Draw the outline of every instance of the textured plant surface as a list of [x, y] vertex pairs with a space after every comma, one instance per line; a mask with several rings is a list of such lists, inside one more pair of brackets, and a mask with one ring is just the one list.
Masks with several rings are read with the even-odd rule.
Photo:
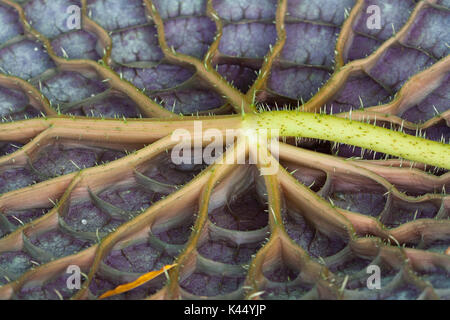
[[[450, 2], [446, 0], [173, 0], [0, 0], [0, 149], [0, 299], [95, 299], [107, 291], [171, 264], [174, 268], [137, 288], [108, 299], [246, 299], [450, 299], [450, 195], [450, 174], [444, 169], [353, 146], [324, 140], [284, 137], [279, 150], [279, 170], [273, 175], [260, 175], [260, 170], [275, 158], [263, 152], [256, 165], [220, 164], [174, 165], [169, 154], [175, 143], [169, 136], [177, 128], [193, 129], [195, 120], [202, 120], [203, 128], [227, 129], [241, 127], [241, 118], [262, 110], [292, 109], [329, 114], [448, 144], [450, 113]], [[381, 270], [381, 290], [367, 288], [367, 266], [376, 264]], [[83, 279], [81, 289], [67, 288], [68, 266], [80, 266]], [[368, 6], [377, 5], [381, 10], [381, 29], [367, 29]], [[69, 6], [81, 7], [81, 29], [71, 30], [67, 24]], [[225, 146], [224, 158], [236, 153], [246, 157], [253, 151], [238, 142]], [[450, 157], [444, 152], [434, 157], [441, 160]]]

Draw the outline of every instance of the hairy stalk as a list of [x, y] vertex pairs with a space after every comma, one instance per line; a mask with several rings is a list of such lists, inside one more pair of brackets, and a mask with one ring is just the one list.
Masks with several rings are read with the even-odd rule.
[[[63, 117], [54, 117], [44, 120], [40, 119], [26, 120], [4, 125], [0, 132], [6, 139], [10, 134], [17, 135], [16, 129], [22, 128], [22, 133], [26, 136], [52, 127], [53, 135], [69, 138], [74, 136], [95, 139], [107, 137], [131, 142], [142, 141], [146, 143], [170, 134], [177, 128], [183, 128], [189, 131], [193, 130], [195, 121], [203, 121], [203, 131], [212, 128], [219, 128], [223, 133], [227, 129], [234, 129], [241, 128], [245, 130], [249, 129], [264, 130], [279, 129], [279, 136], [286, 137], [311, 138], [331, 141], [361, 147], [365, 149], [388, 154], [412, 161], [443, 168], [450, 169], [450, 145], [410, 135], [371, 124], [337, 116], [296, 111], [270, 111], [259, 113], [245, 113], [241, 115], [218, 116], [214, 118], [198, 117], [184, 117], [179, 119], [163, 118], [151, 120], [137, 119], [130, 119], [126, 122], [119, 122], [112, 120], [91, 120]], [[78, 133], [80, 128], [84, 130], [83, 134]]]
[[[241, 115], [215, 116], [215, 118], [199, 117], [184, 117], [179, 119], [163, 118], [151, 120], [137, 119], [129, 119], [125, 122], [119, 122], [112, 120], [81, 119], [65, 117], [54, 117], [46, 119], [18, 121], [14, 123], [4, 124], [0, 132], [3, 138], [8, 138], [12, 133], [17, 138], [17, 129], [22, 128], [21, 133], [27, 136], [47, 129], [51, 126], [54, 131], [53, 136], [70, 138], [74, 136], [95, 139], [112, 138], [130, 142], [142, 141], [146, 143], [170, 134], [177, 128], [183, 128], [189, 131], [193, 130], [195, 121], [202, 121], [204, 131], [210, 128], [219, 128], [223, 133], [227, 129], [248, 129], [265, 130], [278, 129], [280, 136], [285, 137], [311, 138], [331, 141], [355, 146], [442, 168], [450, 169], [450, 145], [410, 135], [371, 124], [337, 116], [296, 111], [269, 111], [260, 113], [245, 113]], [[79, 133], [80, 128], [84, 130], [83, 134]]]
[[410, 160], [420, 162], [447, 169], [450, 169], [450, 145], [429, 140], [380, 127], [371, 124], [339, 118], [324, 114], [309, 113], [297, 111], [273, 111], [257, 114], [245, 114], [242, 128], [247, 129], [263, 130], [272, 129], [279, 130], [280, 136], [287, 137], [299, 137], [321, 139], [352, 145], [388, 154]]

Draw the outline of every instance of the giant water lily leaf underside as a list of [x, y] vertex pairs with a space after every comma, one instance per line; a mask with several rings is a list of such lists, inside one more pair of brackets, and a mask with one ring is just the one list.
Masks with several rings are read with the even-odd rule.
[[[214, 164], [177, 165], [171, 161], [172, 141], [158, 125], [157, 118], [181, 119], [180, 126], [190, 119], [221, 119], [219, 130], [227, 127], [227, 114], [283, 108], [298, 108], [311, 112], [323, 112], [362, 121], [447, 143], [450, 137], [450, 1], [444, 0], [175, 0], [0, 0], [0, 219], [0, 298], [5, 299], [94, 299], [120, 285], [130, 283], [147, 273], [176, 263], [173, 268], [141, 286], [109, 299], [229, 299], [450, 299], [450, 195], [450, 174], [444, 170], [347, 145], [311, 139], [288, 138], [280, 143], [278, 172], [272, 175], [260, 175], [262, 164], [250, 165]], [[74, 266], [81, 270], [81, 286], [67, 286], [69, 279]], [[236, 144], [229, 146], [225, 157], [235, 151], [248, 155], [248, 149]], [[373, 265], [380, 271], [379, 289], [367, 285], [373, 283]], [[379, 9], [380, 21], [373, 20], [373, 5]], [[77, 7], [81, 13], [80, 29], [77, 25]]]

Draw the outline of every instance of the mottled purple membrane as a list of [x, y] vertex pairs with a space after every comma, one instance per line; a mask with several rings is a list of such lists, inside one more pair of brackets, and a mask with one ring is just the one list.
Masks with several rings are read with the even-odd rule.
[[411, 106], [403, 112], [402, 117], [403, 119], [408, 120], [415, 123], [420, 122], [424, 122], [437, 115], [448, 110], [449, 108], [448, 101], [450, 101], [450, 73], [444, 79], [439, 87], [434, 90], [420, 102], [415, 105]]
[[[0, 277], [0, 285], [2, 282], [4, 283], [15, 280], [34, 265], [31, 261], [36, 261], [27, 253], [23, 251], [8, 251], [0, 253], [0, 271], [3, 275], [3, 277]], [[9, 281], [5, 277], [6, 275]]]
[[201, 59], [205, 54], [213, 40], [216, 31], [216, 27], [213, 21], [206, 17], [180, 18], [182, 17], [172, 20], [167, 20], [164, 24], [166, 40], [169, 47], [173, 47], [175, 51], [188, 55], [190, 55]]
[[250, 88], [257, 76], [257, 73], [252, 69], [241, 66], [239, 65], [223, 64], [218, 66], [218, 72], [230, 83], [237, 88], [242, 92], [247, 92]]
[[170, 227], [166, 228], [163, 230], [152, 230], [152, 234], [160, 240], [165, 243], [175, 245], [181, 245], [186, 244], [191, 234], [195, 219], [194, 215], [190, 216], [182, 222]]
[[191, 70], [174, 65], [164, 64], [159, 64], [152, 68], [138, 68], [122, 67], [117, 69], [117, 72], [122, 74], [123, 78], [131, 82], [138, 87], [149, 91], [166, 90], [178, 86], [193, 76], [193, 72]]
[[335, 254], [343, 249], [346, 245], [345, 241], [338, 239], [332, 239], [318, 231], [300, 215], [296, 214], [287, 214], [284, 218], [284, 225], [289, 236], [299, 245], [306, 250], [311, 256], [316, 258], [323, 257], [327, 257]]
[[52, 230], [36, 235], [30, 237], [30, 242], [37, 247], [49, 253], [55, 257], [60, 258], [65, 256], [74, 254], [78, 252], [91, 246], [92, 245], [91, 241], [78, 239], [59, 230]]
[[24, 9], [26, 16], [33, 27], [45, 36], [49, 38], [54, 38], [62, 33], [70, 31], [70, 26], [67, 21], [71, 14], [68, 9], [71, 5], [75, 5], [79, 8], [81, 8], [81, 1], [77, 0], [31, 0], [24, 5]]
[[22, 168], [13, 168], [4, 170], [0, 172], [0, 193], [4, 193], [15, 190], [23, 188], [33, 184], [37, 182], [38, 178], [30, 169], [26, 168]]
[[142, 24], [146, 22], [145, 9], [141, 0], [117, 0], [113, 1], [95, 0], [87, 0], [87, 9], [93, 20], [103, 27], [107, 30], [114, 30]]
[[185, 290], [195, 295], [200, 296], [207, 296], [212, 297], [227, 294], [237, 290], [241, 287], [245, 279], [244, 277], [235, 277], [212, 275], [207, 274], [203, 272], [195, 272], [184, 280], [180, 282], [180, 286]]
[[177, 165], [172, 162], [170, 152], [163, 155], [156, 163], [152, 163], [149, 168], [142, 172], [145, 176], [162, 183], [170, 185], [183, 185], [191, 180], [198, 174], [206, 167], [204, 164], [183, 164]]
[[299, 273], [298, 270], [295, 270], [287, 265], [282, 259], [281, 261], [279, 261], [274, 265], [267, 269], [263, 271], [264, 276], [268, 279], [275, 282], [289, 282], [295, 280]]
[[[62, 274], [47, 281], [40, 286], [36, 286], [24, 288], [24, 287], [19, 291], [17, 295], [17, 299], [24, 300], [59, 300], [63, 299], [66, 300], [73, 296], [74, 294], [78, 292], [78, 288], [71, 288], [67, 285], [68, 281], [70, 283], [71, 279], [68, 278], [73, 274], [64, 272]], [[81, 283], [85, 280], [84, 276], [81, 277]]]
[[196, 114], [196, 112], [203, 112], [221, 107], [225, 102], [223, 98], [220, 95], [213, 91], [208, 89], [181, 89], [174, 91], [162, 92], [151, 96], [154, 100], [158, 102], [167, 109], [175, 113], [190, 114]]
[[85, 59], [96, 60], [100, 59], [100, 55], [97, 51], [97, 42], [98, 40], [95, 35], [86, 31], [82, 30], [75, 30], [75, 31], [68, 33], [63, 34], [56, 38], [51, 43], [56, 55], [67, 58], [72, 59]]
[[126, 211], [133, 212], [142, 211], [149, 207], [152, 203], [157, 201], [161, 198], [162, 194], [155, 193], [138, 186], [126, 186], [124, 187], [116, 188], [112, 187], [107, 189], [99, 194], [99, 198], [117, 207]]
[[383, 218], [383, 223], [388, 227], [397, 227], [402, 224], [412, 221], [420, 219], [433, 219], [436, 215], [439, 209], [439, 208], [431, 202], [425, 202], [412, 204], [407, 202], [400, 201], [396, 201], [390, 209], [390, 213], [385, 220]]
[[98, 99], [91, 101], [82, 102], [75, 108], [71, 108], [68, 113], [76, 112], [77, 111], [81, 112], [82, 110], [83, 115], [90, 117], [118, 118], [122, 119], [125, 118], [138, 118], [142, 116], [138, 106], [129, 98], [121, 95], [109, 95], [109, 96]]
[[145, 242], [140, 244], [132, 245], [121, 250], [112, 250], [105, 259], [106, 264], [118, 270], [122, 271], [138, 273], [142, 273], [160, 269], [166, 265], [171, 264], [174, 258], [167, 253], [152, 247], [149, 243]]
[[29, 100], [23, 91], [21, 91], [0, 86], [0, 117], [2, 122], [7, 122], [29, 118], [35, 118], [41, 114], [40, 110], [33, 107], [29, 104]]
[[355, 0], [317, 0], [313, 1], [303, 0], [289, 0], [287, 7], [288, 17], [318, 22], [324, 22], [335, 25], [342, 25], [346, 17], [344, 11], [349, 10], [355, 5]]
[[[389, 38], [399, 31], [409, 18], [415, 4], [413, 0], [368, 0], [364, 2], [364, 7], [355, 24], [354, 30], [356, 33], [348, 51], [347, 60], [354, 60], [363, 58], [370, 54], [381, 45], [381, 43]], [[378, 6], [382, 18], [380, 22], [381, 24], [381, 29], [373, 28], [368, 28], [368, 20], [373, 15], [373, 11], [367, 9], [374, 5]]]
[[274, 45], [276, 41], [276, 32], [275, 25], [266, 23], [258, 23], [239, 24], [231, 24], [224, 27], [223, 33], [219, 47], [220, 52], [227, 55], [235, 57], [256, 58], [263, 58], [269, 50], [269, 47]]
[[110, 215], [94, 205], [92, 202], [88, 201], [71, 204], [67, 212], [63, 217], [64, 222], [72, 229], [79, 232], [94, 232], [109, 233], [113, 229], [121, 225], [124, 221], [115, 220]]
[[247, 263], [251, 260], [252, 255], [255, 254], [262, 245], [262, 242], [253, 243], [247, 244], [241, 244], [239, 245], [231, 241], [221, 240], [209, 240], [204, 243], [197, 249], [200, 255], [211, 260], [234, 265], [241, 265]]
[[80, 101], [87, 98], [92, 97], [106, 90], [108, 86], [107, 84], [98, 79], [88, 77], [76, 72], [62, 72], [43, 82], [42, 83], [42, 91], [44, 94], [54, 105], [72, 103]]
[[384, 196], [384, 192], [379, 192], [375, 190], [371, 192], [366, 192], [362, 191], [358, 192], [335, 192], [330, 195], [330, 201], [336, 206], [345, 210], [356, 212], [366, 215], [376, 217], [382, 212], [386, 204], [386, 196]]
[[371, 76], [378, 81], [393, 90], [398, 91], [407, 79], [408, 80], [413, 75], [431, 66], [435, 61], [426, 54], [416, 49], [408, 48], [398, 45], [394, 45], [386, 51], [369, 72], [370, 76]]
[[9, 211], [9, 210], [4, 212], [8, 220], [12, 225], [17, 226], [17, 227], [30, 222], [39, 218], [46, 214], [48, 211], [49, 213], [50, 208], [31, 208], [33, 209], [19, 210], [13, 210]]
[[156, 28], [153, 26], [146, 26], [132, 29], [128, 29], [113, 34], [112, 37], [113, 44], [112, 55], [113, 60], [118, 63], [125, 64], [138, 61], [158, 61], [162, 59], [163, 55], [161, 50], [158, 45], [158, 39], [156, 35]]
[[331, 102], [327, 103], [327, 111], [334, 114], [334, 113], [345, 112], [350, 110], [364, 108], [370, 106], [375, 106], [389, 101], [391, 97], [391, 92], [379, 84], [369, 76], [365, 75], [358, 75], [349, 78], [342, 89], [340, 90], [338, 94]]
[[0, 45], [11, 39], [23, 33], [23, 29], [18, 19], [18, 13], [12, 8], [8, 6], [1, 4], [0, 7], [0, 21], [2, 21], [2, 27], [0, 30]]
[[23, 144], [16, 142], [3, 142], [1, 143], [0, 144], [0, 154], [1, 156], [5, 155], [10, 154], [17, 151], [18, 150], [23, 147]]
[[28, 80], [41, 74], [45, 71], [54, 67], [54, 64], [41, 44], [31, 40], [26, 39], [9, 45], [0, 49], [0, 67], [2, 72]]
[[158, 11], [158, 12], [163, 19], [175, 18], [181, 16], [196, 16], [205, 15], [206, 11], [207, 1], [205, 0], [154, 0], [153, 3]]
[[220, 207], [213, 210], [209, 213], [209, 218], [211, 222], [220, 227], [227, 229], [245, 231], [255, 230], [263, 228], [268, 224], [268, 215], [264, 207], [260, 203], [254, 190], [248, 190], [246, 193], [234, 200], [227, 206]]
[[288, 68], [274, 67], [269, 80], [269, 88], [281, 95], [296, 99], [302, 99], [305, 101], [309, 100], [318, 90], [321, 87], [326, 83], [330, 76], [329, 72], [320, 68], [304, 67], [292, 67]]

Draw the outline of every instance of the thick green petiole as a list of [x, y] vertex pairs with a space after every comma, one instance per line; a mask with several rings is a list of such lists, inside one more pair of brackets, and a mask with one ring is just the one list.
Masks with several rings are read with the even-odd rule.
[[265, 130], [270, 129], [279, 130], [279, 135], [285, 137], [300, 137], [321, 139], [358, 146], [367, 149], [400, 157], [409, 160], [423, 163], [447, 169], [450, 169], [450, 145], [433, 141], [380, 127], [370, 124], [337, 117], [329, 115], [302, 112], [298, 111], [273, 111], [254, 114], [245, 114], [243, 121], [243, 129]]

